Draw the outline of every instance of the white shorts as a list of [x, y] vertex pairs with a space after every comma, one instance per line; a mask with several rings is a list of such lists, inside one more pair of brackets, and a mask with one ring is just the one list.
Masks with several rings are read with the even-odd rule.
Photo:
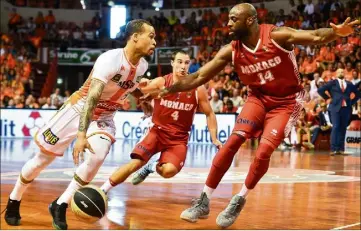
[[[71, 143], [76, 137], [78, 131], [80, 116], [79, 110], [77, 109], [79, 105], [74, 105], [70, 102], [66, 102], [58, 111], [36, 134], [34, 138], [35, 142], [43, 153], [58, 156], [62, 156]], [[97, 120], [90, 123], [87, 133], [87, 138], [96, 134], [102, 134], [110, 138], [113, 144], [115, 141], [115, 134], [116, 130], [113, 120]]]

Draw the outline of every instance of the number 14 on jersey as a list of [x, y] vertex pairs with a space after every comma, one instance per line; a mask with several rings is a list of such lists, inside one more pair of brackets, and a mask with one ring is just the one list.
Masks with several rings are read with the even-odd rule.
[[261, 72], [257, 74], [260, 80], [260, 84], [262, 85], [266, 83], [266, 82], [270, 82], [270, 81], [274, 80], [274, 77], [272, 73], [270, 72], [272, 71], [267, 71], [264, 73]]

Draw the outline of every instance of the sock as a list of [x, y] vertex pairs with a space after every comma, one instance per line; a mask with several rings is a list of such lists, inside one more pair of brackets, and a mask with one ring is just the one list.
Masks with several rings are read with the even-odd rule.
[[218, 151], [213, 160], [211, 169], [207, 178], [206, 185], [211, 188], [215, 189], [218, 185], [226, 172], [227, 172], [231, 165], [234, 157], [238, 150], [245, 140], [243, 136], [232, 134], [227, 141], [223, 147]]
[[204, 192], [206, 193], [208, 199], [210, 199], [212, 195], [212, 193], [213, 193], [215, 189], [211, 188], [206, 185], [205, 184], [203, 191]]
[[250, 190], [247, 188], [245, 184], [243, 184], [243, 185], [240, 192], [239, 191], [238, 195], [244, 198], [246, 198], [246, 197], [248, 194]]
[[109, 179], [101, 186], [101, 187], [100, 189], [107, 194], [112, 188], [116, 186], [116, 184]]
[[23, 193], [24, 193], [31, 182], [39, 175], [41, 171], [49, 165], [55, 158], [55, 156], [52, 156], [39, 152], [31, 159], [26, 162], [22, 169], [19, 177], [15, 185], [15, 186], [10, 195], [10, 199], [20, 201], [22, 198]]
[[155, 161], [151, 164], [150, 169], [151, 171], [156, 172], [156, 168], [159, 162], [157, 161]]
[[25, 192], [27, 188], [30, 184], [32, 181], [27, 182], [29, 183], [24, 183], [21, 178], [23, 177], [20, 174], [19, 178], [18, 178], [14, 188], [10, 195], [10, 199], [20, 201], [22, 198], [23, 193]]
[[269, 167], [270, 157], [273, 152], [275, 148], [269, 145], [270, 144], [261, 143], [258, 148], [256, 152], [256, 156], [249, 169], [249, 171], [246, 178], [245, 183], [248, 189], [253, 189], [259, 181], [268, 170]]
[[60, 205], [63, 203], [70, 204], [72, 197], [77, 189], [79, 189], [83, 186], [80, 184], [73, 178], [72, 180], [65, 191], [64, 192], [59, 198], [57, 201], [57, 204]]

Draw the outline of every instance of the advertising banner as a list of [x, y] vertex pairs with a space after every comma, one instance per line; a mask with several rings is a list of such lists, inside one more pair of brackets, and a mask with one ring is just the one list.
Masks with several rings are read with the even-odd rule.
[[[25, 138], [34, 136], [38, 129], [44, 125], [56, 112], [56, 110], [43, 110], [21, 109], [1, 109], [0, 132], [0, 138]], [[151, 124], [150, 118], [142, 121], [143, 112], [130, 112], [120, 111], [116, 113], [114, 120], [117, 128], [116, 138], [127, 139], [140, 139]], [[194, 123], [193, 123], [189, 142], [194, 143], [211, 143], [210, 135], [207, 126], [205, 114], [196, 114], [194, 118]], [[225, 142], [230, 135], [234, 126], [236, 118], [234, 114], [217, 114], [218, 128], [218, 137], [221, 142]]]
[[[58, 49], [58, 64], [61, 65], [88, 65], [90, 66], [94, 64], [96, 60], [100, 55], [101, 54], [107, 50], [103, 49], [97, 49], [77, 48], [68, 48], [66, 52], [63, 52]], [[56, 53], [52, 50], [50, 50], [49, 53], [50, 59], [54, 58]]]
[[[108, 49], [99, 49], [77, 48], [69, 48], [65, 51], [60, 51], [60, 49], [57, 50], [58, 56], [58, 65], [69, 65], [90, 66], [94, 65], [96, 59], [104, 52]], [[164, 47], [156, 48], [155, 52], [150, 56], [145, 58], [149, 64], [163, 64], [170, 65], [171, 56], [174, 51], [179, 50], [183, 50], [187, 52], [191, 57], [196, 57], [198, 50], [198, 46], [193, 46], [189, 47]], [[45, 54], [46, 54], [48, 50], [49, 57], [50, 58], [46, 60], [52, 60], [55, 56], [55, 51], [50, 49], [44, 48]]]

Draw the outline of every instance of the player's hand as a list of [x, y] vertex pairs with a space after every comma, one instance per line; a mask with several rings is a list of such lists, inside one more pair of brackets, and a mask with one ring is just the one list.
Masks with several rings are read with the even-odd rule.
[[148, 84], [152, 81], [146, 78], [142, 78], [140, 81], [138, 86], [140, 89], [145, 87], [149, 85]]
[[359, 20], [355, 20], [351, 22], [351, 18], [349, 16], [345, 21], [344, 23], [337, 25], [330, 23], [330, 25], [336, 34], [337, 35], [342, 37], [346, 37], [347, 36], [354, 33], [356, 29], [357, 33], [358, 31], [360, 29], [355, 27], [360, 24], [360, 22]]
[[141, 101], [143, 102], [140, 102], [140, 105], [144, 113], [144, 116], [142, 118], [143, 120], [151, 116], [152, 116], [153, 111], [153, 107], [150, 102], [145, 101]]
[[211, 142], [216, 146], [218, 150], [222, 148], [223, 144], [217, 139], [214, 141]]
[[79, 163], [79, 155], [80, 157], [81, 162], [85, 161], [84, 160], [84, 155], [85, 149], [88, 149], [91, 153], [95, 154], [95, 153], [91, 146], [86, 138], [87, 137], [78, 137], [78, 139], [77, 139], [73, 149], [73, 160], [75, 165], [78, 165]]

